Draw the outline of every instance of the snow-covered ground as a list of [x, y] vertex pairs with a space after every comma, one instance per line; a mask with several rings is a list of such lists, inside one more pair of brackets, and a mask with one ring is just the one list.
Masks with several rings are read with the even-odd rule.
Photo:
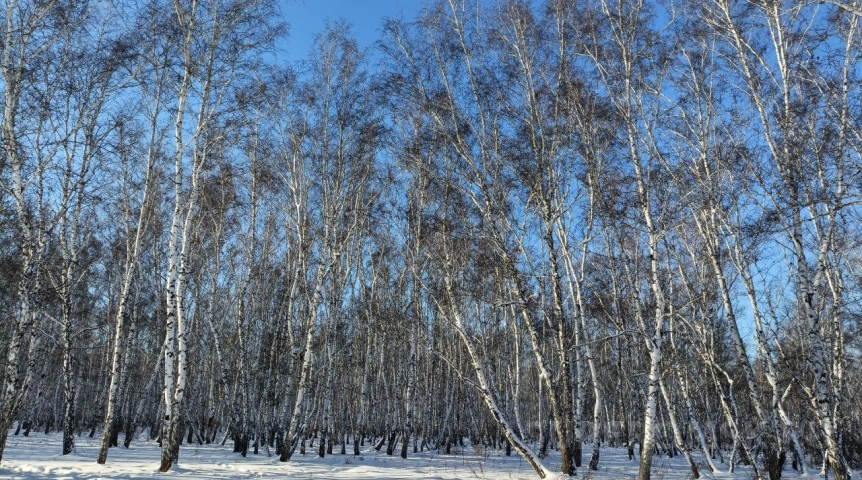
[[[0, 468], [0, 479], [140, 479], [163, 478], [214, 480], [248, 478], [347, 479], [538, 479], [527, 463], [514, 453], [508, 458], [501, 452], [474, 446], [456, 450], [450, 455], [440, 455], [435, 452], [411, 453], [407, 460], [377, 452], [367, 445], [360, 456], [334, 454], [322, 459], [315, 454], [295, 455], [290, 462], [282, 463], [275, 457], [249, 454], [247, 458], [234, 454], [229, 446], [201, 445], [182, 445], [180, 453], [180, 463], [167, 474], [158, 473], [159, 448], [155, 442], [133, 442], [129, 450], [122, 447], [110, 449], [107, 465], [98, 465], [95, 461], [99, 445], [98, 438], [76, 437], [76, 454], [60, 456], [61, 435], [56, 433], [46, 435], [34, 432], [28, 437], [10, 435]], [[603, 449], [600, 471], [590, 472], [585, 467], [578, 470], [578, 478], [602, 480], [635, 478], [638, 463], [628, 461], [625, 449]], [[652, 477], [656, 480], [683, 480], [691, 477], [682, 457], [672, 458], [656, 457]], [[751, 471], [740, 466], [735, 475], [709, 473], [704, 465], [701, 478], [751, 479]], [[785, 478], [801, 478], [789, 468], [785, 470]], [[549, 458], [547, 463], [555, 468], [554, 458]]]

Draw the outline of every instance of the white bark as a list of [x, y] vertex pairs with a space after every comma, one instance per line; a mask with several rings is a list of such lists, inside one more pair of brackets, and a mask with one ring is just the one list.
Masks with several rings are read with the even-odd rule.
[[[25, 85], [24, 75], [34, 60], [59, 39], [59, 35], [42, 38], [39, 45], [33, 48], [32, 36], [50, 15], [57, 1], [49, 1], [24, 9], [17, 0], [7, 0], [5, 6], [5, 22], [3, 34], [1, 75], [4, 85], [2, 126], [0, 124], [3, 146], [0, 171], [8, 164], [11, 169], [11, 185], [5, 184], [1, 187], [11, 195], [15, 210], [20, 243], [20, 278], [17, 288], [17, 311], [12, 320], [9, 336], [0, 402], [0, 459], [5, 448], [8, 431], [29, 385], [18, 376], [24, 340], [32, 326], [36, 313], [33, 308], [39, 265], [44, 247], [43, 228], [31, 218], [26, 191], [30, 182], [25, 176], [25, 159], [22, 155], [18, 129], [19, 105]], [[43, 165], [37, 165], [32, 176], [43, 175]], [[35, 203], [40, 207], [42, 200], [41, 188]]]
[[288, 429], [285, 433], [283, 450], [280, 456], [280, 461], [285, 462], [291, 458], [298, 442], [298, 434], [302, 432], [299, 428], [299, 422], [304, 406], [304, 401], [307, 391], [314, 357], [313, 350], [313, 343], [316, 326], [317, 312], [321, 302], [321, 290], [329, 269], [322, 259], [317, 270], [314, 291], [309, 303], [308, 310], [309, 317], [306, 321], [304, 340], [304, 350], [300, 376], [295, 395], [292, 414], [289, 422]]
[[[123, 278], [121, 283], [115, 319], [114, 346], [111, 362], [110, 382], [108, 390], [108, 401], [105, 413], [103, 435], [98, 456], [97, 463], [102, 464], [106, 463], [110, 438], [110, 432], [115, 421], [115, 415], [120, 384], [122, 380], [120, 373], [121, 338], [126, 312], [129, 295], [140, 252], [141, 240], [146, 227], [150, 212], [150, 203], [153, 169], [155, 161], [156, 114], [150, 127], [150, 138], [147, 156], [147, 162], [142, 195], [135, 228], [134, 239], [127, 247]], [[124, 223], [127, 227], [131, 217], [128, 193], [125, 199], [126, 204], [124, 210]], [[157, 92], [155, 111], [158, 113], [160, 96]], [[127, 229], [126, 233], [128, 239], [130, 233]]]
[[674, 442], [678, 450], [682, 452], [690, 468], [695, 479], [700, 478], [698, 469], [688, 449], [683, 441], [682, 432], [677, 421], [670, 395], [663, 379], [659, 377], [659, 386], [666, 406], [669, 419], [671, 424]]
[[[502, 429], [507, 439], [524, 459], [531, 465], [540, 478], [550, 478], [552, 471], [547, 468], [539, 457], [511, 426], [504, 413], [497, 404], [491, 385], [488, 380], [485, 368], [482, 361], [479, 357], [472, 340], [466, 330], [461, 316], [456, 307], [452, 307], [441, 313], [448, 314], [453, 321], [456, 330], [466, 348], [475, 373], [477, 377], [480, 395], [492, 415]], [[444, 282], [449, 302], [454, 301], [454, 294], [448, 274], [444, 274]]]

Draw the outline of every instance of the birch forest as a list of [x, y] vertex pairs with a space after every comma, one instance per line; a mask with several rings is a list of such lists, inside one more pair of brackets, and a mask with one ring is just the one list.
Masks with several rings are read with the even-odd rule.
[[2, 100], [0, 127], [0, 456], [10, 436], [59, 432], [64, 456], [86, 437], [101, 438], [99, 464], [136, 442], [159, 441], [161, 457], [152, 467], [169, 471], [193, 444], [222, 444], [242, 456], [355, 455], [368, 446], [403, 458], [433, 449], [443, 456], [465, 442], [521, 456], [540, 478], [585, 475], [601, 466], [606, 448], [625, 449], [640, 480], [650, 480], [654, 458], [683, 456], [694, 478], [747, 466], [757, 478], [773, 480], [798, 472], [845, 480], [862, 467], [862, 7], [858, 0], [431, 0], [413, 17], [383, 19], [374, 46], [361, 49], [347, 21], [331, 21], [299, 62], [282, 58], [291, 20], [277, 0], [3, 0], [0, 7]]

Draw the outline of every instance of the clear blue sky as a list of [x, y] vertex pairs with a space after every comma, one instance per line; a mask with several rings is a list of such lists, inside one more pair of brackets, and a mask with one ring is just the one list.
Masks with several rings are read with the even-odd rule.
[[379, 36], [382, 18], [402, 16], [406, 19], [412, 19], [423, 5], [423, 0], [283, 0], [282, 11], [286, 20], [289, 24], [289, 36], [279, 49], [279, 59], [290, 61], [302, 59], [307, 56], [315, 35], [321, 31], [327, 20], [343, 19], [352, 24], [354, 33], [361, 47], [366, 48], [372, 46]]

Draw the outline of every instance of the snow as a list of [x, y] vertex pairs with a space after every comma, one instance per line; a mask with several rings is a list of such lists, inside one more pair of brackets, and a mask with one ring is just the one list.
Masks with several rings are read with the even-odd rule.
[[[316, 449], [309, 449], [306, 455], [295, 454], [291, 461], [282, 464], [275, 456], [249, 454], [246, 458], [232, 452], [230, 445], [181, 445], [179, 464], [166, 474], [157, 472], [160, 451], [156, 442], [134, 441], [128, 450], [121, 446], [110, 450], [107, 464], [101, 466], [95, 462], [99, 446], [99, 438], [76, 437], [76, 453], [65, 456], [60, 455], [62, 435], [58, 433], [45, 434], [32, 432], [29, 437], [15, 436], [11, 431], [0, 467], [0, 479], [153, 479], [176, 478], [186, 480], [210, 480], [256, 478], [329, 479], [523, 479], [538, 479], [529, 465], [514, 453], [509, 458], [501, 451], [492, 450], [479, 446], [453, 449], [451, 455], [441, 455], [435, 451], [412, 454], [405, 460], [396, 455], [389, 456], [367, 444], [360, 456], [333, 454], [321, 459], [316, 454]], [[637, 471], [637, 461], [628, 461], [625, 449], [603, 448], [599, 471], [591, 472], [584, 468], [578, 469], [578, 477], [583, 479], [608, 480], [635, 478]], [[655, 480], [684, 480], [692, 477], [683, 457], [668, 458], [656, 455], [652, 475]], [[740, 465], [735, 476], [724, 472], [712, 474], [702, 465], [702, 479], [751, 479], [751, 470]], [[785, 470], [784, 478], [817, 478], [797, 475], [788, 465]], [[554, 456], [548, 459], [549, 467], [559, 467]], [[704, 459], [694, 451], [696, 461], [702, 464]], [[719, 464], [719, 468], [726, 469], [726, 465]], [[340, 451], [339, 445], [333, 451]]]

